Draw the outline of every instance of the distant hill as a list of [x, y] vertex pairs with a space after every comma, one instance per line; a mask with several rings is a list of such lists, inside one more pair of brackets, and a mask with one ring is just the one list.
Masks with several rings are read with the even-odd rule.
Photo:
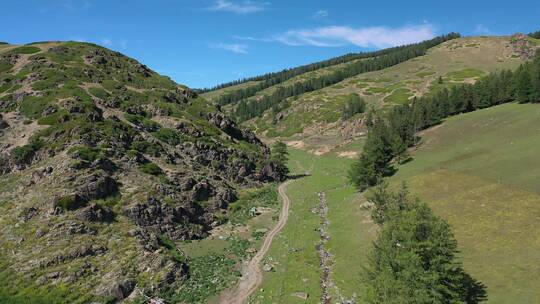
[[192, 90], [156, 73], [140, 63], [119, 53], [88, 43], [64, 42], [46, 42], [20, 46], [4, 44], [0, 48], [0, 303], [71, 303], [120, 300], [130, 295], [136, 286], [150, 295], [176, 290], [190, 275], [190, 262], [174, 242], [206, 237], [210, 229], [226, 221], [230, 212], [228, 206], [237, 199], [237, 190], [283, 179], [270, 159], [270, 151], [251, 131], [241, 128]]
[[[349, 94], [354, 93], [366, 100], [369, 108], [382, 108], [408, 102], [414, 97], [433, 93], [442, 88], [465, 82], [473, 82], [480, 77], [492, 71], [503, 69], [514, 69], [525, 60], [531, 58], [540, 41], [522, 34], [510, 37], [469, 37], [453, 39], [429, 49], [426, 54], [378, 71], [362, 73], [326, 87], [289, 98], [285, 98], [277, 105], [265, 111], [261, 115], [242, 123], [254, 129], [258, 134], [269, 139], [279, 137], [295, 142], [299, 146], [316, 151], [322, 152], [363, 134], [365, 130], [362, 120], [365, 114], [358, 114], [346, 120], [342, 119], [341, 113]], [[289, 79], [279, 85], [273, 86], [259, 92], [248, 100], [256, 100], [274, 92], [280, 86], [305, 81], [326, 73], [346, 68], [346, 63], [305, 73]], [[219, 91], [206, 93], [202, 96], [212, 96], [211, 100], [216, 100]], [[227, 112], [234, 113], [238, 105], [223, 107]], [[233, 86], [222, 90], [232, 91]]]

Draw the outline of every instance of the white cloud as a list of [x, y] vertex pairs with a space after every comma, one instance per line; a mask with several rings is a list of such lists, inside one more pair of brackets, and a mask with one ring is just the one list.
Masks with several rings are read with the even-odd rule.
[[101, 41], [101, 42], [104, 46], [108, 46], [109, 47], [113, 45], [113, 41], [111, 39], [107, 38], [103, 38]]
[[480, 35], [488, 35], [492, 34], [491, 30], [482, 24], [477, 24], [475, 28], [474, 33]]
[[244, 44], [230, 44], [222, 43], [218, 43], [216, 44], [210, 44], [210, 47], [218, 49], [221, 49], [229, 51], [236, 53], [243, 54], [247, 53], [248, 46]]
[[379, 27], [375, 27], [355, 28], [347, 26], [334, 26], [320, 27], [312, 29], [290, 30], [284, 33], [274, 36], [274, 40], [292, 46], [302, 46], [307, 45], [325, 47], [335, 47], [350, 44], [366, 48], [370, 47], [381, 48], [403, 45], [417, 42], [429, 39], [435, 37], [435, 30], [433, 26], [429, 24], [424, 24], [420, 25], [410, 25], [397, 28]]
[[324, 10], [320, 10], [316, 12], [313, 16], [314, 19], [322, 19], [327, 18], [329, 14], [328, 15], [328, 11]]
[[217, 0], [214, 5], [208, 8], [208, 10], [229, 12], [239, 14], [246, 14], [253, 13], [261, 11], [268, 9], [269, 3], [267, 2], [256, 2], [248, 0], [241, 2], [234, 2], [226, 0]]

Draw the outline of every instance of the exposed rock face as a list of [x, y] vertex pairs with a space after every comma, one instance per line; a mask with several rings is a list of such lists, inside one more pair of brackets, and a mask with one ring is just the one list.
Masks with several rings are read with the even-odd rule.
[[521, 59], [528, 60], [533, 58], [535, 54], [536, 50], [532, 43], [528, 38], [527, 35], [521, 33], [517, 33], [512, 36], [511, 43], [512, 49], [514, 53], [518, 55]]
[[209, 113], [207, 117], [208, 117], [208, 121], [233, 138], [237, 140], [243, 140], [255, 144], [262, 146], [262, 143], [251, 130], [239, 128], [235, 122], [221, 113]]
[[103, 207], [96, 204], [92, 204], [80, 210], [77, 214], [77, 218], [83, 221], [90, 222], [106, 222], [110, 221], [114, 219], [114, 214], [111, 209], [107, 207]]
[[86, 245], [79, 247], [75, 248], [67, 252], [58, 254], [51, 258], [47, 258], [39, 262], [39, 267], [42, 268], [50, 267], [56, 265], [70, 261], [79, 258], [89, 256], [93, 256], [100, 255], [106, 253], [108, 249], [106, 247], [99, 245]]
[[107, 296], [111, 296], [116, 300], [121, 300], [127, 298], [131, 293], [134, 289], [136, 285], [136, 281], [132, 279], [125, 279], [120, 281], [112, 283], [110, 286], [104, 293]]
[[[144, 238], [147, 238], [147, 232], [151, 232], [157, 235], [165, 235], [169, 238], [175, 240], [183, 240], [199, 238], [204, 236], [204, 232], [197, 224], [204, 224], [204, 211], [198, 205], [192, 204], [185, 207], [172, 207], [161, 203], [155, 200], [150, 200], [145, 203], [138, 203], [125, 209], [125, 214], [137, 224], [144, 232]], [[186, 223], [193, 223], [187, 226]]]
[[117, 182], [114, 179], [102, 172], [97, 171], [88, 176], [84, 177], [79, 180], [80, 185], [76, 188], [76, 192], [83, 200], [88, 201], [95, 199], [100, 199], [105, 198], [109, 196], [118, 190]]

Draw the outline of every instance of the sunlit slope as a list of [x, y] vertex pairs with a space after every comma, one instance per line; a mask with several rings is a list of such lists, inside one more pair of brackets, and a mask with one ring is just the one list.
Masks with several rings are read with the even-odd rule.
[[466, 270], [488, 286], [489, 303], [537, 303], [540, 299], [540, 276], [540, 228], [538, 224], [540, 217], [540, 160], [537, 155], [540, 148], [540, 105], [505, 104], [500, 106], [457, 116], [449, 119], [441, 125], [428, 130], [422, 135], [423, 143], [418, 150], [412, 154], [413, 160], [399, 168], [398, 174], [390, 179], [394, 185], [406, 180], [412, 192], [430, 204], [435, 211], [450, 222], [457, 238]]
[[[301, 95], [296, 98], [290, 98], [285, 102], [290, 106], [286, 106], [278, 113], [267, 111], [264, 116], [247, 122], [257, 132], [269, 138], [278, 137], [302, 140], [305, 146], [324, 151], [330, 146], [335, 146], [355, 136], [361, 135], [364, 130], [361, 119], [364, 116], [360, 114], [346, 121], [341, 120], [341, 111], [347, 94], [356, 93], [363, 97], [371, 105], [376, 107], [389, 106], [406, 102], [414, 96], [421, 96], [456, 83], [471, 82], [492, 71], [503, 69], [514, 69], [525, 59], [520, 54], [514, 37], [469, 37], [448, 41], [429, 50], [427, 54], [380, 71], [365, 73], [347, 79], [339, 83], [323, 89]], [[526, 46], [532, 50], [537, 46], [534, 40], [524, 39]]]

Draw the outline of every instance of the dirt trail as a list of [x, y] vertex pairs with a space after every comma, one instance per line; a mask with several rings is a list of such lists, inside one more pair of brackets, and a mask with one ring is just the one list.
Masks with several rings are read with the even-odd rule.
[[278, 192], [283, 202], [282, 209], [276, 226], [267, 234], [261, 247], [259, 250], [243, 270], [242, 276], [235, 290], [228, 294], [224, 294], [218, 303], [227, 304], [241, 304], [246, 302], [251, 294], [259, 287], [262, 282], [263, 274], [260, 267], [260, 263], [268, 251], [274, 238], [286, 224], [289, 213], [290, 200], [285, 191], [286, 187], [292, 181], [290, 180], [283, 183], [278, 187]]

